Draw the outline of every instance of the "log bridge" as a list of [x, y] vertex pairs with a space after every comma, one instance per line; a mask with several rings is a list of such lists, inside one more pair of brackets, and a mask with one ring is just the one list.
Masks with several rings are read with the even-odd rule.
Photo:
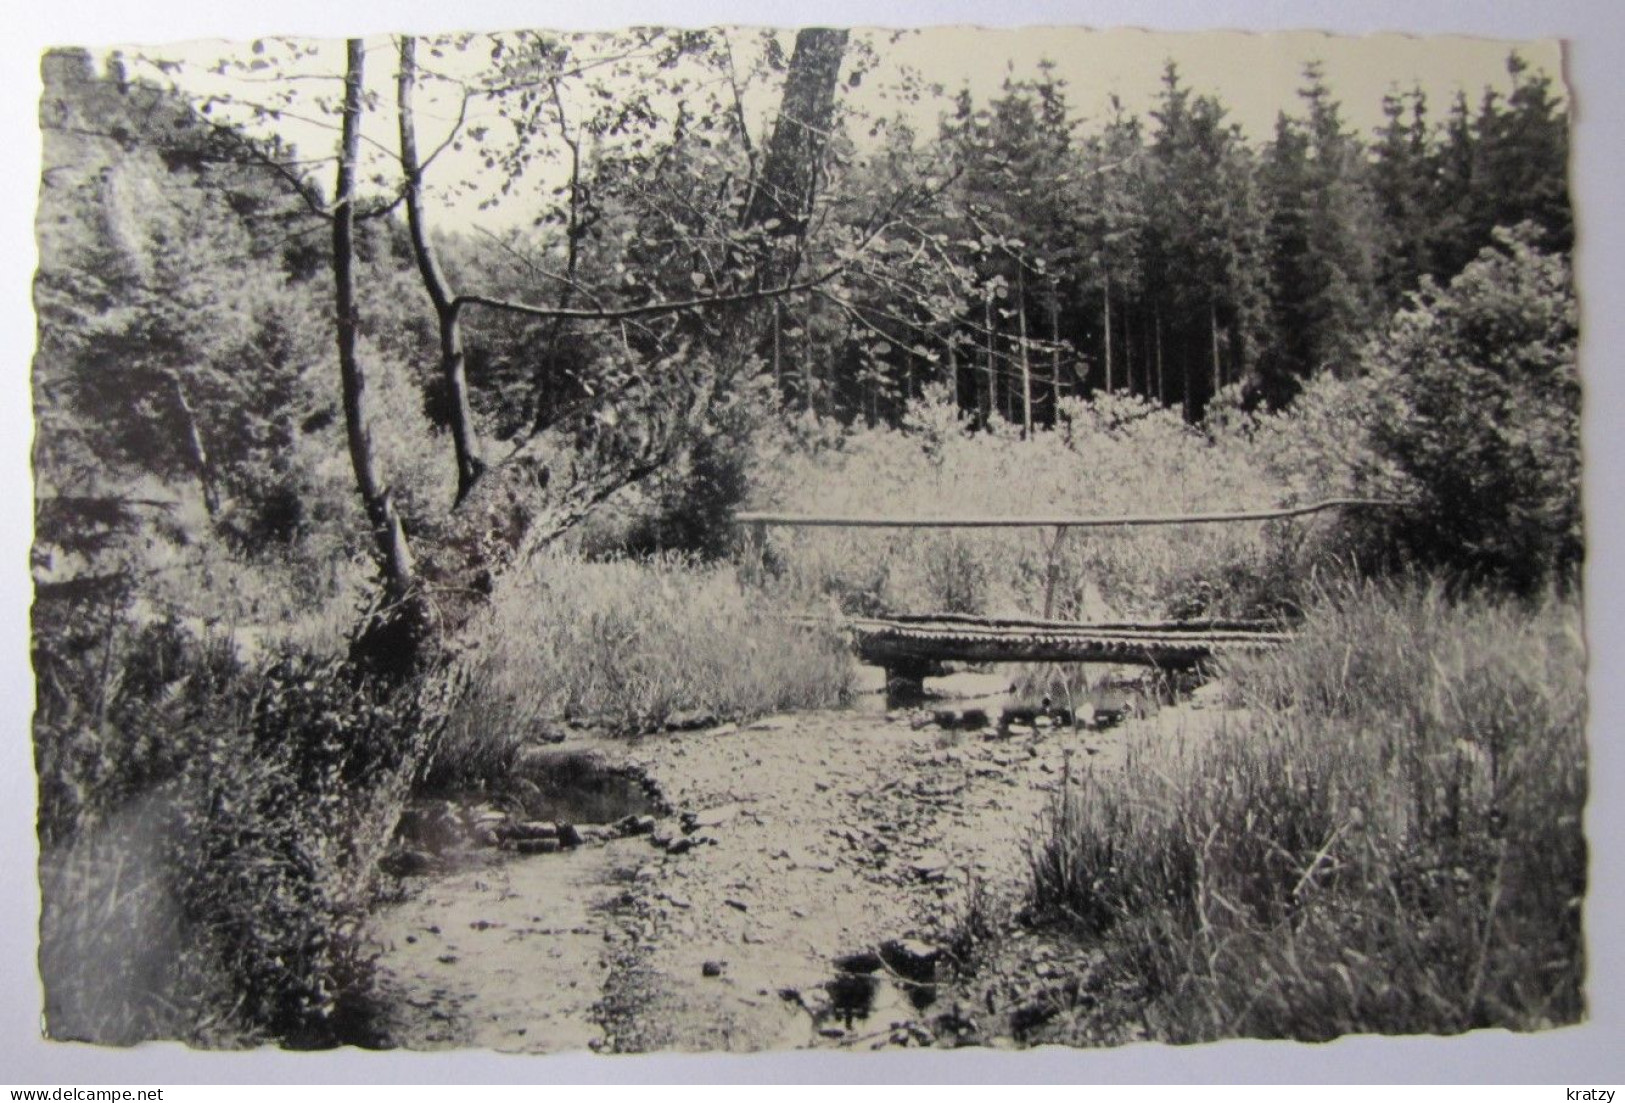
[[900, 703], [920, 697], [924, 678], [940, 671], [943, 662], [1089, 662], [1150, 665], [1163, 669], [1188, 669], [1217, 654], [1265, 651], [1287, 642], [1292, 634], [1277, 623], [1254, 621], [1174, 621], [1078, 623], [1050, 619], [1057, 576], [1057, 556], [1070, 529], [1235, 523], [1284, 519], [1349, 507], [1401, 507], [1404, 503], [1380, 499], [1335, 498], [1304, 505], [1235, 512], [1077, 517], [890, 517], [834, 516], [741, 512], [734, 520], [746, 530], [746, 570], [760, 570], [768, 527], [935, 528], [1034, 528], [1055, 530], [1049, 544], [1044, 613], [1040, 619], [998, 618], [946, 613], [847, 618], [845, 626], [861, 659], [886, 669], [888, 701]]

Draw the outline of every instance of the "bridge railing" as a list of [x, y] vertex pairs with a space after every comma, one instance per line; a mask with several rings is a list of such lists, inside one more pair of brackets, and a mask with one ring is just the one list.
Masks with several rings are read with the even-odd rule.
[[1052, 615], [1054, 591], [1058, 575], [1058, 554], [1070, 529], [1242, 523], [1284, 519], [1344, 508], [1402, 508], [1409, 504], [1399, 500], [1352, 497], [1335, 497], [1301, 505], [1235, 511], [1164, 514], [982, 516], [880, 516], [799, 514], [749, 511], [736, 513], [734, 523], [744, 528], [746, 567], [753, 571], [760, 565], [768, 527], [917, 528], [1035, 528], [1055, 530], [1047, 550], [1046, 586], [1043, 617]]

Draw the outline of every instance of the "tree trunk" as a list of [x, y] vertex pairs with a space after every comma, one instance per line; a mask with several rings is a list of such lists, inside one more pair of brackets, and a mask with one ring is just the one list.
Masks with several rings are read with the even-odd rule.
[[774, 381], [774, 402], [782, 404], [784, 398], [781, 341], [781, 302], [775, 298], [772, 305], [772, 366]]
[[1130, 299], [1121, 311], [1123, 331], [1123, 358], [1125, 369], [1125, 380], [1127, 388], [1132, 396], [1139, 393], [1136, 387], [1134, 351], [1132, 340], [1133, 329], [1132, 325], [1133, 317], [1132, 303]]
[[354, 473], [374, 536], [375, 548], [391, 606], [398, 608], [412, 595], [413, 563], [407, 540], [389, 490], [379, 476], [371, 436], [365, 371], [356, 354], [356, 332], [358, 323], [353, 264], [355, 166], [358, 158], [363, 90], [364, 46], [358, 38], [347, 42], [347, 64], [333, 224], [333, 266], [335, 289], [337, 342], [348, 443]]
[[984, 424], [991, 424], [996, 402], [996, 390], [993, 304], [993, 294], [992, 287], [985, 287], [984, 303], [985, 349], [985, 387], [980, 402]]
[[1210, 299], [1209, 308], [1209, 324], [1213, 380], [1213, 398], [1217, 396], [1222, 387], [1222, 376], [1215, 302]]
[[1188, 332], [1178, 332], [1177, 336], [1181, 339], [1177, 342], [1179, 348], [1183, 386], [1182, 398], [1184, 410], [1184, 417], [1187, 423], [1195, 423], [1195, 413], [1194, 382], [1190, 346], [1191, 342]]
[[802, 326], [803, 339], [801, 349], [800, 362], [804, 409], [810, 413], [816, 414], [814, 377], [810, 319], [803, 319]]
[[804, 235], [817, 187], [819, 163], [834, 119], [834, 94], [849, 32], [823, 28], [804, 28], [798, 31], [781, 100], [781, 106], [758, 178], [745, 211], [743, 223], [747, 228], [764, 227], [775, 236]]
[[1050, 406], [1053, 425], [1061, 394], [1060, 359], [1060, 342], [1058, 325], [1059, 305], [1057, 292], [1052, 281], [1049, 302], [1050, 338]]
[[1160, 405], [1167, 406], [1165, 384], [1163, 354], [1163, 335], [1160, 308], [1154, 311], [1153, 322], [1155, 341], [1155, 365], [1157, 397]]
[[417, 147], [413, 98], [416, 71], [414, 38], [406, 35], [400, 42], [397, 92], [399, 125], [399, 140], [409, 232], [420, 276], [434, 306], [438, 324], [442, 363], [442, 384], [445, 390], [445, 411], [453, 441], [457, 471], [457, 502], [464, 499], [486, 466], [481, 459], [468, 396], [460, 313], [445, 279], [429, 237], [422, 208], [422, 174]]
[[1024, 276], [1018, 264], [1017, 275], [1017, 303], [1022, 379], [1022, 420], [1024, 437], [1030, 438], [1033, 430], [1032, 405], [1032, 376], [1029, 352], [1025, 307], [1025, 293]]
[[952, 406], [957, 415], [960, 405], [960, 398], [957, 361], [953, 329], [950, 328], [948, 336], [944, 341], [947, 361], [947, 374]]
[[1102, 289], [1104, 346], [1104, 380], [1106, 393], [1110, 394], [1114, 388], [1112, 353], [1112, 317], [1110, 293], [1110, 274], [1108, 269], [1104, 274]]
[[180, 415], [188, 460], [191, 464], [198, 479], [207, 513], [211, 520], [217, 518], [220, 508], [220, 500], [212, 466], [194, 410], [187, 395], [179, 373], [171, 370], [168, 375], [174, 394], [178, 411]]

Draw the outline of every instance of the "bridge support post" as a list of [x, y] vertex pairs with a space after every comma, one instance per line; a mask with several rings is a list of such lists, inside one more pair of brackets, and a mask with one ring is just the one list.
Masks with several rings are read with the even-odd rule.
[[887, 709], [909, 708], [917, 706], [924, 701], [923, 681], [925, 677], [934, 672], [938, 665], [927, 660], [895, 660], [884, 667], [886, 678], [885, 687], [886, 705]]
[[1053, 615], [1054, 594], [1059, 574], [1059, 554], [1068, 531], [1068, 527], [1064, 525], [1056, 526], [1055, 534], [1048, 551], [1046, 574], [1046, 583], [1043, 610], [1044, 619], [1050, 619]]

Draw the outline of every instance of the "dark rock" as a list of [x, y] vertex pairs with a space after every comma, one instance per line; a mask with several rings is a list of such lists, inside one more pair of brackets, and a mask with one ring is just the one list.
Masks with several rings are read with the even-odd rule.
[[433, 864], [433, 857], [424, 851], [411, 849], [389, 851], [379, 862], [379, 867], [386, 873], [392, 876], [399, 877], [418, 875], [428, 872]]
[[906, 979], [918, 982], [930, 982], [935, 978], [936, 968], [942, 956], [942, 949], [915, 939], [894, 939], [881, 944], [879, 956], [893, 972]]
[[559, 833], [557, 827], [554, 823], [543, 821], [527, 821], [517, 823], [511, 822], [496, 829], [499, 837], [511, 840], [529, 840], [556, 839]]
[[701, 711], [679, 711], [669, 715], [665, 723], [665, 730], [670, 731], [691, 731], [714, 726], [717, 722], [718, 718], [713, 714]]
[[564, 822], [558, 822], [556, 826], [556, 835], [562, 847], [571, 848], [581, 845], [583, 837], [574, 825]]
[[879, 971], [884, 965], [881, 955], [871, 950], [864, 950], [837, 957], [834, 961], [835, 968], [841, 972], [869, 974]]
[[692, 839], [687, 837], [679, 837], [671, 840], [666, 844], [665, 849], [668, 854], [679, 855], [687, 852], [693, 848], [694, 844]]
[[726, 964], [725, 962], [716, 960], [708, 960], [703, 963], [702, 968], [702, 975], [706, 977], [720, 977], [724, 971]]
[[440, 852], [458, 845], [465, 837], [466, 827], [455, 806], [448, 801], [418, 801], [403, 811], [396, 829], [396, 837], [410, 849], [421, 849]]
[[630, 836], [651, 834], [655, 830], [656, 820], [652, 815], [629, 815], [617, 822], [617, 827], [623, 835]]
[[1060, 1009], [1053, 1003], [1043, 1000], [1037, 1000], [1019, 1007], [1010, 1013], [1008, 1020], [1011, 1033], [1018, 1042], [1025, 1042], [1033, 1032], [1054, 1018]]
[[967, 709], [960, 714], [959, 726], [966, 730], [977, 730], [987, 726], [989, 719], [987, 712], [981, 709]]
[[1128, 711], [1126, 707], [1117, 708], [1096, 708], [1094, 715], [1094, 724], [1097, 729], [1104, 729], [1117, 725], [1123, 721]]
[[748, 912], [748, 905], [741, 901], [730, 898], [724, 900], [725, 905], [741, 912]]
[[523, 838], [514, 841], [514, 847], [520, 854], [538, 854], [558, 852], [561, 848], [560, 841], [556, 838]]

